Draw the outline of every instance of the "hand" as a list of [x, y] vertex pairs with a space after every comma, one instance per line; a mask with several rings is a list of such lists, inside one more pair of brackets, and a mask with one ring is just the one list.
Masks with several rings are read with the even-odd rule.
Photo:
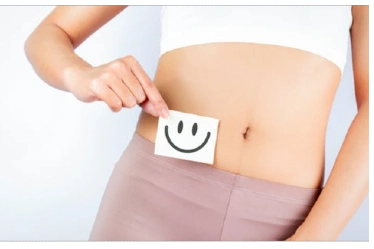
[[122, 107], [131, 108], [138, 104], [141, 106], [144, 111], [154, 116], [161, 116], [166, 118], [169, 114], [168, 107], [152, 81], [134, 57], [128, 56], [97, 67], [75, 68], [68, 69], [65, 74], [65, 87], [78, 99], [84, 102], [103, 101], [107, 104], [112, 111], [115, 112], [121, 111]]

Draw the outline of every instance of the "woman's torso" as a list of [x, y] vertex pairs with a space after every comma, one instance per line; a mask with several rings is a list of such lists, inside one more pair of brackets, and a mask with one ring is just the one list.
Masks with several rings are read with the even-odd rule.
[[[213, 167], [247, 176], [297, 186], [314, 188], [320, 187], [323, 182], [324, 166], [324, 144], [326, 128], [331, 107], [341, 76], [341, 70], [332, 61], [313, 53], [290, 47], [252, 42], [228, 42], [207, 43], [177, 48], [163, 54], [160, 58], [154, 82], [170, 109], [190, 113], [216, 118], [220, 120]], [[137, 132], [150, 141], [155, 142], [158, 119], [142, 111], [137, 126]]]

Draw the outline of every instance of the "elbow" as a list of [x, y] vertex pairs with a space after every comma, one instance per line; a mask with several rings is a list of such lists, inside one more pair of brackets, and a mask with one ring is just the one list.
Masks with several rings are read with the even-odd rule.
[[29, 57], [29, 53], [30, 41], [30, 35], [25, 41], [23, 46], [24, 52], [27, 58]]
[[44, 30], [44, 24], [39, 24], [29, 35], [24, 42], [23, 47], [24, 53], [29, 62], [32, 64], [35, 59], [40, 51], [40, 47], [45, 39], [46, 34]]
[[31, 56], [33, 48], [33, 38], [34, 32], [30, 34], [26, 39], [23, 45], [23, 47], [24, 53], [29, 62], [31, 61]]

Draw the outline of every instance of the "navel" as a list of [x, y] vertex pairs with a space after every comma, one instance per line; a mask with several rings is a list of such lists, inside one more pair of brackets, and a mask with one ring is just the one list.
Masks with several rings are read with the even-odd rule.
[[247, 139], [249, 135], [250, 129], [250, 127], [245, 127], [242, 132], [242, 135], [244, 139]]

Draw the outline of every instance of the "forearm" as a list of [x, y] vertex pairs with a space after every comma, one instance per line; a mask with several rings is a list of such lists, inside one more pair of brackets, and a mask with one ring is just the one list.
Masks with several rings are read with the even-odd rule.
[[35, 71], [45, 82], [54, 87], [61, 90], [67, 91], [65, 84], [66, 75], [67, 75], [70, 68], [77, 67], [90, 67], [90, 65], [81, 58], [75, 54], [73, 45], [66, 33], [57, 26], [53, 24], [42, 24], [30, 35], [25, 44], [25, 52], [28, 59], [32, 65]]
[[296, 240], [336, 240], [368, 194], [369, 184], [369, 169], [368, 164], [369, 158], [368, 154], [369, 150], [369, 105], [368, 103], [361, 106], [356, 116], [349, 129], [332, 171], [321, 194], [305, 221], [299, 228], [293, 237]]

